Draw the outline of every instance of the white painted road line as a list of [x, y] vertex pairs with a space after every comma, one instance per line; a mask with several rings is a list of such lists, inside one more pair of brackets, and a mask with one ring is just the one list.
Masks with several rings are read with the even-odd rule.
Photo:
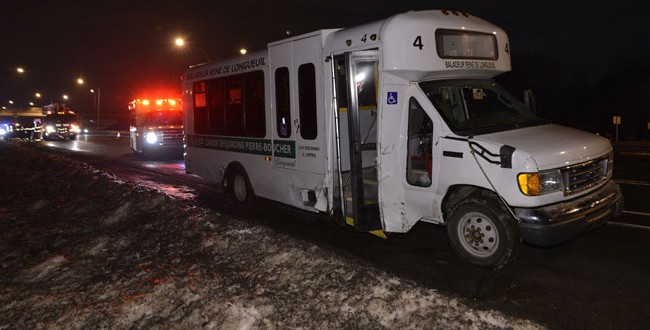
[[630, 224], [626, 223], [609, 221], [609, 222], [606, 223], [609, 225], [613, 225], [627, 227], [631, 228], [640, 229], [650, 230], [650, 226], [638, 225], [634, 224]]
[[650, 213], [641, 212], [629, 211], [625, 211], [625, 210], [621, 213], [624, 213], [636, 215], [646, 216], [650, 217]]
[[615, 182], [620, 184], [635, 185], [646, 186], [650, 186], [650, 182], [639, 181], [625, 180], [614, 180]]

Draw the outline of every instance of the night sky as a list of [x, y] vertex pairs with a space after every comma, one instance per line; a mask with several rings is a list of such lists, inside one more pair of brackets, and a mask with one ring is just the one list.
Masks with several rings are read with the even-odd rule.
[[[514, 69], [519, 70], [514, 81], [535, 85], [536, 66], [553, 62], [555, 70], [568, 71], [579, 80], [596, 84], [622, 65], [650, 63], [650, 2], [623, 0], [606, 2], [568, 1], [397, 1], [393, 0], [327, 1], [284, 0], [272, 1], [129, 1], [5, 1], [0, 2], [0, 28], [3, 37], [0, 46], [0, 103], [7, 106], [10, 99], [23, 106], [34, 99], [33, 94], [37, 91], [44, 95], [40, 104], [58, 101], [63, 93], [70, 95], [69, 105], [81, 113], [92, 112], [92, 94], [75, 83], [76, 77], [84, 77], [88, 87], [101, 87], [103, 112], [126, 112], [127, 101], [146, 90], [165, 88], [179, 89], [179, 76], [187, 66], [205, 61], [204, 50], [212, 60], [237, 56], [238, 49], [244, 47], [252, 51], [263, 49], [266, 43], [284, 38], [288, 30], [294, 35], [320, 29], [349, 27], [410, 10], [439, 9], [458, 9], [492, 22], [504, 28], [510, 37]], [[173, 40], [178, 34], [185, 37], [189, 47], [182, 50], [174, 46]], [[17, 65], [26, 69], [24, 76], [16, 73]], [[649, 80], [637, 77], [642, 85]]]

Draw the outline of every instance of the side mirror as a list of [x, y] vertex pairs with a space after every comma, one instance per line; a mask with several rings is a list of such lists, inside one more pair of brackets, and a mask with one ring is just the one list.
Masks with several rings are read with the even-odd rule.
[[524, 92], [524, 102], [526, 106], [532, 113], [536, 115], [536, 104], [535, 99], [533, 93], [531, 89], [526, 89]]

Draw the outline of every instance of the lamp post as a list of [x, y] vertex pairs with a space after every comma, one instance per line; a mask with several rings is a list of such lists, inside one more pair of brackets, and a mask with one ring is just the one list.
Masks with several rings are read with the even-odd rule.
[[[96, 108], [96, 129], [99, 130], [100, 105], [100, 89], [101, 88], [98, 87], [94, 88], [90, 88], [89, 92], [93, 94], [93, 102]], [[80, 85], [84, 85], [85, 83], [84, 79], [82, 78], [77, 78], [77, 84]]]
[[99, 122], [100, 102], [100, 88], [98, 87], [95, 89], [90, 88], [90, 92], [93, 93], [94, 97], [94, 102], [96, 106], [96, 129], [99, 130]]

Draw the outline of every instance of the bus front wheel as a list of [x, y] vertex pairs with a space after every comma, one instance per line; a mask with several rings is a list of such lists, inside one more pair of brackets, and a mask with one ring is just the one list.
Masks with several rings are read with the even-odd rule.
[[451, 247], [463, 261], [478, 266], [496, 269], [501, 267], [511, 261], [516, 255], [516, 251], [520, 248], [521, 239], [514, 221], [506, 209], [498, 200], [485, 196], [472, 196], [459, 203], [452, 211], [447, 224], [447, 232]]

